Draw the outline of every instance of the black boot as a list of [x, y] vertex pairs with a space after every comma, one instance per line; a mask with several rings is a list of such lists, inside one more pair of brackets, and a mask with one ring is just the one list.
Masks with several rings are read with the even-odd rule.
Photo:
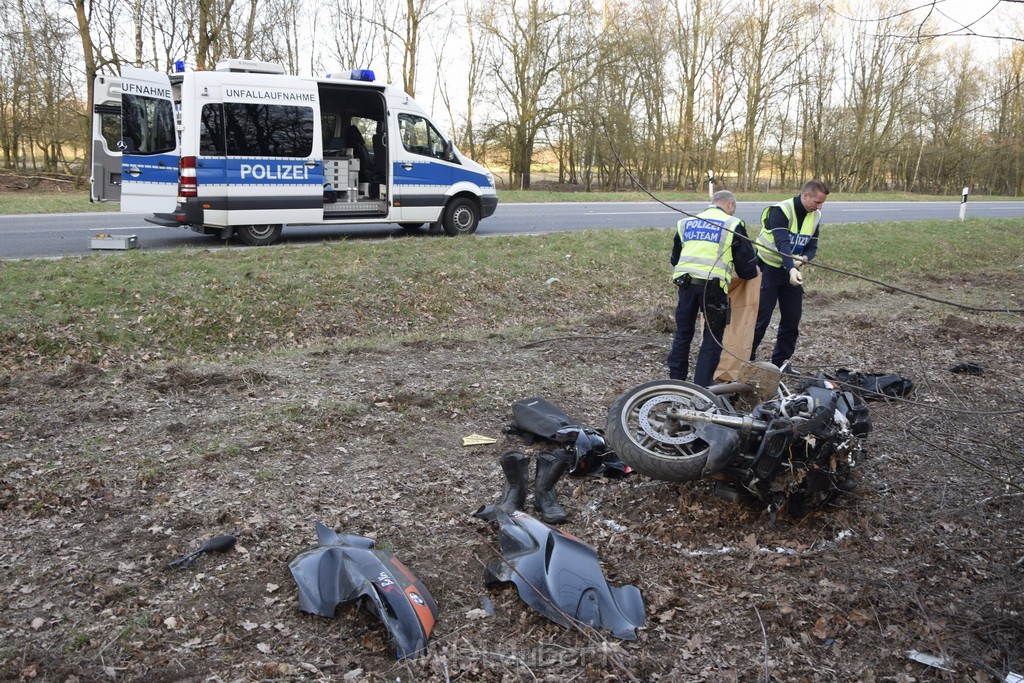
[[566, 521], [567, 517], [564, 509], [558, 504], [554, 490], [555, 485], [569, 467], [568, 459], [550, 452], [540, 452], [536, 457], [536, 473], [534, 487], [534, 506], [542, 521], [548, 524], [558, 524]]
[[525, 454], [519, 451], [509, 451], [499, 457], [499, 461], [506, 480], [503, 496], [497, 507], [510, 514], [517, 510], [522, 510], [525, 502], [529, 485], [529, 459]]

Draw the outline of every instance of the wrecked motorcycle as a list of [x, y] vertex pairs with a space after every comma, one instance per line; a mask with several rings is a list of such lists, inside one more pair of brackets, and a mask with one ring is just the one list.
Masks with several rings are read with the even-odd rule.
[[737, 383], [706, 388], [684, 381], [660, 380], [644, 383], [626, 391], [611, 405], [606, 431], [609, 443], [622, 460], [638, 472], [659, 480], [682, 482], [711, 478], [717, 480], [715, 493], [732, 501], [750, 497], [764, 502], [773, 519], [783, 505], [792, 516], [799, 517], [834, 500], [842, 492], [856, 488], [851, 475], [866, 455], [865, 438], [872, 428], [867, 406], [860, 398], [825, 375], [801, 381], [793, 392], [781, 381], [775, 398], [761, 402], [748, 412], [737, 411], [731, 402], [753, 387]]

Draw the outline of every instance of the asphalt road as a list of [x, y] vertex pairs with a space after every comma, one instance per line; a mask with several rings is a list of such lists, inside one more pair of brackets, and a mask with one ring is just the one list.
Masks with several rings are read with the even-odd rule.
[[[200, 235], [186, 229], [161, 227], [145, 223], [141, 214], [99, 213], [0, 216], [0, 259], [29, 258], [48, 258], [99, 252], [90, 249], [90, 239], [94, 234], [137, 235], [140, 249], [161, 250], [179, 248], [224, 248], [225, 244], [214, 237]], [[500, 204], [494, 216], [481, 221], [478, 235], [511, 234], [530, 234], [599, 228], [673, 227], [681, 214], [672, 208], [695, 214], [707, 207], [706, 203], [679, 203], [670, 208], [654, 202], [632, 203], [566, 203]], [[951, 220], [951, 228], [959, 218], [960, 204], [959, 199], [946, 202], [828, 202], [823, 209], [825, 226], [857, 222], [932, 219]], [[342, 239], [370, 239], [405, 235], [396, 225], [360, 225], [356, 226], [285, 226], [280, 244], [300, 244]], [[969, 202], [967, 216], [997, 218], [1024, 217], [1024, 201]], [[749, 223], [756, 223], [765, 203], [741, 203], [737, 214]], [[233, 242], [228, 248], [244, 248]]]

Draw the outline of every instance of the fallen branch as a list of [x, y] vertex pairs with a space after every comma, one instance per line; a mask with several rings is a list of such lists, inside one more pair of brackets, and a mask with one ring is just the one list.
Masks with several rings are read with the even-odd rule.
[[[0, 178], [7, 180], [26, 180], [47, 181], [59, 183], [74, 184], [75, 180], [61, 177], [57, 177], [42, 175], [3, 174], [0, 174]], [[28, 187], [18, 188], [21, 189], [28, 189]]]

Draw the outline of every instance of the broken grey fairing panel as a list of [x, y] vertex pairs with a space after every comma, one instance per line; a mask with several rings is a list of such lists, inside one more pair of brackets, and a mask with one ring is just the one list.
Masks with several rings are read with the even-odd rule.
[[298, 588], [299, 606], [302, 611], [333, 618], [338, 605], [356, 602], [367, 606], [383, 623], [390, 634], [399, 659], [412, 658], [425, 653], [430, 633], [437, 616], [437, 606], [426, 587], [390, 552], [375, 549], [373, 539], [350, 534], [340, 534], [316, 521], [316, 529], [320, 547], [301, 553], [288, 564]]
[[640, 590], [634, 586], [611, 587], [601, 571], [596, 553], [591, 547], [574, 537], [551, 527], [522, 512], [509, 515], [494, 505], [487, 505], [478, 510], [474, 516], [497, 524], [502, 558], [486, 567], [484, 580], [486, 585], [511, 582], [516, 584], [521, 599], [548, 619], [565, 627], [572, 626], [571, 619], [590, 627], [608, 629], [617, 639], [632, 640], [636, 639], [636, 630], [645, 625], [645, 610]]

